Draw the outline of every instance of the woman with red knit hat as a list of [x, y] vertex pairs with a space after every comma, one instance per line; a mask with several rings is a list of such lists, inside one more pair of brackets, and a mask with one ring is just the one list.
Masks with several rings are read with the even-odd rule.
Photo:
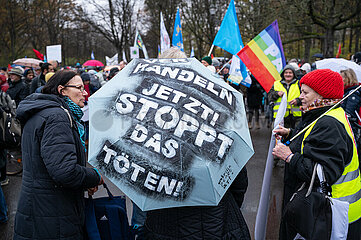
[[[315, 163], [319, 163], [323, 168], [328, 186], [329, 190], [334, 198], [349, 202], [349, 229], [347, 239], [361, 239], [361, 184], [359, 168], [359, 162], [354, 138], [349, 124], [344, 111], [341, 107], [336, 107], [327, 113], [314, 123], [303, 133], [292, 141], [289, 146], [284, 145], [280, 143], [273, 149], [273, 155], [285, 161], [286, 163], [284, 181], [283, 209], [289, 201], [292, 195], [303, 182], [310, 182]], [[281, 127], [274, 131], [277, 138], [282, 139], [283, 143], [287, 141], [323, 114], [342, 99], [344, 91], [343, 80], [340, 74], [327, 69], [318, 69], [307, 74], [300, 80], [301, 90], [300, 98], [302, 103], [301, 109], [303, 113], [301, 123], [294, 129], [290, 129]], [[282, 221], [280, 231], [280, 239], [294, 239], [296, 232], [287, 225], [287, 222]], [[320, 184], [317, 180], [314, 185]]]

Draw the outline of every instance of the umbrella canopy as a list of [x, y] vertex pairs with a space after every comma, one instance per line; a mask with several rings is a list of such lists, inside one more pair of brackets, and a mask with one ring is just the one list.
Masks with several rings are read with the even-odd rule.
[[105, 65], [101, 62], [97, 60], [90, 60], [86, 61], [83, 65], [84, 66], [92, 66], [96, 67], [103, 66]]
[[39, 67], [39, 64], [44, 62], [42, 61], [37, 59], [31, 58], [20, 58], [22, 59], [18, 59], [13, 62], [14, 64], [27, 67]]
[[357, 79], [361, 84], [361, 66], [355, 63], [355, 62], [340, 58], [327, 58], [329, 59], [325, 59], [318, 61], [316, 61], [316, 68], [319, 69], [329, 69], [340, 73], [341, 70], [352, 69], [353, 69], [356, 74]]
[[214, 75], [197, 60], [193, 59], [135, 59], [129, 64], [110, 81], [89, 98], [90, 121], [89, 162], [96, 167], [126, 194], [134, 202], [143, 210], [147, 210], [186, 206], [216, 206], [240, 171], [254, 153], [247, 123], [243, 96], [223, 81], [218, 75]]

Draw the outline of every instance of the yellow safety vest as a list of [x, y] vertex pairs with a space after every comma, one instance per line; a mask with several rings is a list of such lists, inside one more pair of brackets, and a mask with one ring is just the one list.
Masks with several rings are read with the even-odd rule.
[[[332, 197], [342, 201], [347, 201], [349, 204], [349, 214], [348, 212], [349, 223], [354, 222], [361, 218], [361, 182], [359, 166], [359, 162], [356, 145], [351, 128], [345, 114], [344, 110], [340, 107], [330, 111], [330, 112], [325, 115], [331, 116], [335, 118], [343, 124], [348, 134], [351, 138], [353, 143], [353, 156], [351, 161], [345, 168], [343, 172], [341, 177], [331, 186], [332, 190]], [[310, 133], [315, 124], [313, 124], [306, 132], [302, 142], [301, 153], [303, 153], [304, 142], [307, 137]]]
[[[291, 85], [288, 92], [287, 91], [280, 81], [276, 81], [274, 84], [274, 90], [278, 92], [279, 91], [281, 91], [287, 94], [287, 110], [284, 117], [288, 117], [291, 112], [294, 117], [301, 117], [302, 113], [298, 106], [294, 106], [289, 104], [290, 101], [300, 96], [300, 90], [298, 85], [299, 81], [297, 80], [296, 82]], [[273, 116], [275, 119], [280, 105], [281, 103], [282, 97], [279, 97], [275, 103], [274, 108], [274, 114]]]

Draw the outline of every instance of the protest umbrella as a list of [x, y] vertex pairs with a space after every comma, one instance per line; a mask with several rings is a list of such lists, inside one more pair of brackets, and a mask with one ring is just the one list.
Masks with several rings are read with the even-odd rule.
[[14, 64], [26, 67], [39, 67], [39, 64], [43, 62], [43, 61], [37, 59], [31, 58], [20, 58], [22, 59], [18, 59], [13, 62]]
[[329, 69], [340, 73], [341, 70], [352, 69], [356, 74], [357, 79], [361, 84], [361, 66], [355, 63], [355, 62], [340, 58], [327, 58], [329, 59], [325, 59], [318, 61], [316, 61], [316, 68], [319, 69]]
[[217, 205], [240, 171], [254, 153], [246, 118], [243, 96], [206, 68], [198, 60], [194, 59], [135, 59], [129, 64], [110, 81], [89, 98], [90, 119], [89, 162], [111, 181], [144, 211], [165, 208], [187, 206], [213, 206]]
[[92, 66], [96, 67], [103, 66], [105, 65], [101, 62], [97, 60], [90, 60], [86, 61], [83, 65], [84, 66]]

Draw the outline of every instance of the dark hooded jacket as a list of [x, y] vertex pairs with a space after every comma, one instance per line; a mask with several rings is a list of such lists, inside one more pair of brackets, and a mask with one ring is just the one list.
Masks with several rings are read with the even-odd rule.
[[16, 82], [8, 81], [9, 85], [9, 87], [7, 91], [7, 94], [16, 102], [16, 106], [18, 106], [20, 102], [21, 101], [26, 98], [29, 94], [29, 89], [27, 85], [22, 78], [21, 80], [20, 80]]
[[32, 94], [21, 102], [17, 110], [17, 116], [23, 125], [22, 146], [22, 153], [23, 171], [22, 186], [15, 220], [14, 239], [83, 239], [84, 213], [84, 190], [98, 185], [100, 178], [95, 170], [85, 167], [86, 161], [84, 148], [81, 143], [75, 122], [66, 112], [63, 108], [70, 110], [65, 102], [59, 96], [48, 94]]

